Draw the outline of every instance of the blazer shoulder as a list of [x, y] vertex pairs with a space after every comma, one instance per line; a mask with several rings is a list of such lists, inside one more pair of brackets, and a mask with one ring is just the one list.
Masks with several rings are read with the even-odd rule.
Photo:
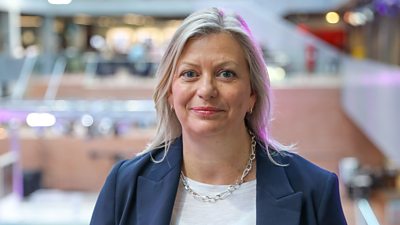
[[327, 170], [304, 158], [298, 154], [294, 152], [286, 150], [278, 150], [271, 146], [267, 146], [260, 142], [259, 145], [259, 156], [264, 160], [266, 160], [278, 167], [282, 167], [286, 174], [290, 180], [307, 180], [314, 181], [309, 184], [317, 182], [324, 181], [329, 177], [335, 174]]
[[123, 160], [114, 166], [114, 167], [118, 167], [118, 174], [119, 180], [125, 180], [126, 176], [131, 177], [133, 176], [131, 175], [138, 176], [144, 172], [150, 165], [154, 163], [153, 159], [155, 155], [159, 155], [162, 150], [161, 148], [155, 148], [157, 149], [150, 150], [150, 151], [136, 156], [130, 159]]
[[327, 170], [317, 165], [310, 161], [295, 153], [289, 152], [285, 152], [283, 156], [280, 156], [285, 163], [284, 170], [289, 181], [292, 187], [296, 191], [300, 191], [307, 195], [320, 196], [325, 191], [327, 187], [335, 186], [338, 182], [338, 178], [334, 173]]
[[135, 190], [136, 177], [141, 169], [146, 163], [148, 156], [145, 154], [129, 160], [122, 160], [114, 164], [110, 172], [107, 177], [98, 197], [92, 216], [91, 225], [119, 224], [119, 220], [122, 215], [124, 207], [129, 200], [128, 199], [130, 190]]
[[281, 156], [286, 165], [287, 163], [286, 169], [287, 171], [296, 172], [298, 176], [299, 175], [314, 178], [324, 178], [328, 177], [332, 175], [332, 172], [328, 171], [327, 169], [323, 168], [316, 164], [308, 160], [296, 153], [286, 151], [281, 154]]
[[318, 224], [335, 225], [343, 225], [347, 224], [341, 204], [339, 189], [339, 181], [337, 175], [309, 161], [297, 154], [293, 153], [289, 153], [288, 156], [289, 165], [286, 169], [286, 173], [294, 191], [302, 191], [307, 201], [312, 202], [308, 207], [313, 208], [309, 210], [309, 215], [314, 214], [310, 212], [316, 212], [316, 219], [318, 220]]

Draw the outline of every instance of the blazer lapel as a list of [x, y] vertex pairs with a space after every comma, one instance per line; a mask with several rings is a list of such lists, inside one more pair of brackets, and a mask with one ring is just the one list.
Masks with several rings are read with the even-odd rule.
[[[289, 182], [283, 167], [274, 165], [266, 155], [264, 147], [258, 145], [257, 152], [257, 170], [256, 174], [257, 180], [257, 190], [256, 205], [257, 225], [273, 224], [274, 225], [295, 225], [299, 224], [301, 210], [302, 196], [302, 192], [294, 192]], [[278, 162], [282, 161], [279, 156], [275, 158]]]
[[[160, 163], [154, 163], [149, 173], [138, 178], [137, 197], [136, 207], [138, 218], [138, 224], [155, 225], [169, 224], [171, 217], [174, 203], [179, 183], [179, 178], [181, 169], [182, 153], [182, 142], [180, 137], [171, 144], [170, 149], [165, 159]], [[163, 151], [158, 154], [163, 156]]]

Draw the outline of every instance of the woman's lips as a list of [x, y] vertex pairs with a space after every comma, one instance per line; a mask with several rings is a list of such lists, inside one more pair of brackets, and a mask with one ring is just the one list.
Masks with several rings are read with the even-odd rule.
[[221, 109], [216, 107], [204, 106], [198, 106], [200, 107], [195, 107], [189, 108], [194, 112], [203, 116], [208, 116], [213, 115], [220, 112], [221, 112], [225, 111]]

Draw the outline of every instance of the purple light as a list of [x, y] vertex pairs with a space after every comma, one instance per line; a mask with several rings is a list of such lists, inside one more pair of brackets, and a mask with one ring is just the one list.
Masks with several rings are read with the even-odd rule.
[[392, 72], [388, 71], [385, 71], [380, 73], [372, 75], [366, 75], [363, 77], [362, 84], [366, 86], [382, 86], [390, 88], [391, 87], [395, 87], [400, 89], [400, 73], [396, 71]]
[[380, 15], [387, 16], [395, 16], [400, 13], [400, 0], [375, 0], [373, 3], [375, 9]]
[[16, 112], [8, 110], [4, 110], [0, 109], [0, 122], [10, 122], [12, 120], [16, 121], [21, 122], [25, 121], [27, 114], [28, 113], [22, 112]]

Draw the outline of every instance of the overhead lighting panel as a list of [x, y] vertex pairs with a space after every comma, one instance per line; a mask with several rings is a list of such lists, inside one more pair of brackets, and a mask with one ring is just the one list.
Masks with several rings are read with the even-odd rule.
[[56, 124], [56, 117], [53, 115], [49, 113], [30, 113], [27, 115], [26, 122], [30, 127], [50, 127]]
[[66, 5], [71, 3], [73, 1], [71, 0], [48, 0], [48, 3], [56, 5]]

